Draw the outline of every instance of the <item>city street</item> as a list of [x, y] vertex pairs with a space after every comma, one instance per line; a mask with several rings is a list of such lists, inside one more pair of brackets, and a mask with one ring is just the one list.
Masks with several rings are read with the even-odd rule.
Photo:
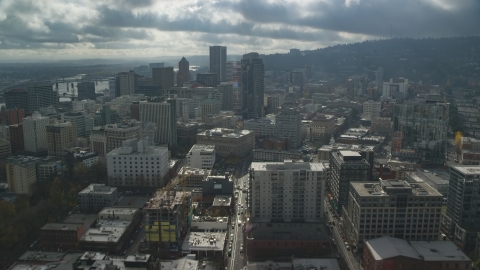
[[340, 224], [338, 223], [340, 222], [338, 218], [335, 218], [330, 210], [330, 205], [327, 199], [324, 203], [325, 207], [325, 213], [327, 213], [327, 217], [329, 221], [334, 221], [335, 223], [332, 230], [332, 234], [338, 251], [347, 264], [350, 270], [359, 270], [363, 269], [360, 264], [359, 260], [354, 255], [351, 250], [347, 250], [344, 242], [341, 236]]
[[230, 228], [229, 236], [230, 234], [234, 234], [231, 257], [227, 257], [228, 261], [228, 270], [239, 270], [243, 268], [246, 264], [245, 255], [246, 250], [243, 251], [242, 255], [240, 251], [241, 247], [245, 248], [243, 241], [242, 225], [239, 225], [239, 221], [241, 221], [243, 225], [246, 221], [246, 213], [247, 209], [246, 200], [247, 193], [241, 192], [243, 191], [237, 188], [239, 185], [243, 190], [245, 186], [248, 189], [248, 173], [247, 175], [248, 168], [246, 168], [246, 162], [243, 162], [242, 166], [239, 173], [240, 176], [235, 184], [236, 189], [235, 192], [238, 192], [238, 198], [235, 202], [235, 210], [232, 216], [232, 224], [234, 225], [234, 229]]

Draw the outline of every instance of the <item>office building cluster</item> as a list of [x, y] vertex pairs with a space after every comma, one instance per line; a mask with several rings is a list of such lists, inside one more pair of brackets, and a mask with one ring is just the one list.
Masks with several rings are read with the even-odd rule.
[[[419, 268], [433, 269], [464, 268], [473, 260], [480, 259], [480, 221], [478, 217], [480, 144], [471, 112], [474, 105], [465, 99], [448, 99], [438, 87], [419, 84], [404, 78], [390, 78], [385, 83], [383, 68], [365, 69], [365, 73], [330, 81], [330, 75], [310, 64], [284, 71], [273, 69], [264, 56], [254, 51], [240, 56], [228, 55], [225, 46], [210, 46], [207, 67], [191, 65], [185, 56], [181, 58], [176, 68], [167, 63], [154, 62], [129, 69], [104, 79], [87, 76], [21, 84], [4, 92], [5, 106], [0, 112], [0, 156], [5, 163], [6, 183], [0, 184], [0, 198], [14, 202], [16, 195], [35, 201], [40, 196], [48, 196], [52, 182], [71, 183], [81, 174], [92, 178], [76, 182], [78, 189], [64, 190], [60, 201], [71, 204], [41, 228], [39, 238], [41, 252], [63, 252], [58, 261], [69, 261], [72, 251], [79, 253], [72, 264], [75, 269], [107, 269], [142, 268], [155, 269], [208, 269], [212, 260], [228, 261], [227, 269], [238, 269], [238, 258], [249, 262], [246, 269], [341, 269], [336, 258], [343, 257], [340, 264], [351, 269], [387, 269]], [[451, 129], [452, 107], [459, 111], [468, 136]], [[156, 260], [162, 253], [180, 258], [174, 260]], [[295, 57], [305, 54], [293, 48], [286, 56]], [[29, 262], [39, 259], [38, 254], [26, 253]]]

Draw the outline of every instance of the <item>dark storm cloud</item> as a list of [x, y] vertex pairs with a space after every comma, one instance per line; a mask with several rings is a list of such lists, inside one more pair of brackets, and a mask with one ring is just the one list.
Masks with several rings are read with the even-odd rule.
[[[346, 6], [344, 1], [316, 1], [301, 8], [296, 4], [278, 3], [272, 3], [254, 0], [243, 0], [235, 2], [224, 2], [220, 4], [223, 8], [239, 13], [248, 21], [258, 23], [280, 23], [299, 26], [306, 26], [324, 30], [337, 31], [383, 37], [389, 36], [391, 28], [398, 35], [406, 37], [436, 37], [468, 35], [480, 35], [479, 27], [480, 23], [480, 1], [451, 1], [452, 9], [444, 9], [432, 3], [416, 0], [389, 1], [381, 0], [360, 0], [356, 3]], [[303, 15], [306, 13], [314, 15]]]
[[[161, 39], [168, 41], [171, 37], [167, 32], [177, 32], [190, 33], [191, 42], [247, 44], [254, 46], [279, 46], [274, 40], [287, 40], [293, 42], [316, 42], [327, 45], [346, 42], [354, 42], [356, 38], [372, 37], [377, 38], [389, 37], [391, 33], [398, 37], [434, 37], [476, 35], [480, 35], [480, 1], [468, 0], [453, 1], [438, 0], [357, 0], [348, 5], [342, 0], [268, 1], [264, 0], [210, 1], [179, 0], [165, 2], [172, 10], [158, 11], [155, 6], [164, 2], [152, 0], [94, 0], [77, 3], [72, 0], [3, 0], [0, 4], [0, 42], [0, 48], [63, 48], [69, 44], [91, 43], [97, 48], [119, 49], [149, 47], [149, 41], [155, 47], [156, 30], [163, 31]], [[81, 12], [71, 14], [75, 20], [63, 20], [51, 16], [47, 9], [56, 10], [60, 4], [73, 2], [82, 8], [99, 13], [96, 17], [80, 16]], [[341, 33], [360, 34], [363, 36], [347, 36]], [[142, 41], [143, 45], [138, 44], [131, 41]], [[434, 4], [444, 1], [445, 5]], [[60, 11], [67, 13], [72, 10]]]

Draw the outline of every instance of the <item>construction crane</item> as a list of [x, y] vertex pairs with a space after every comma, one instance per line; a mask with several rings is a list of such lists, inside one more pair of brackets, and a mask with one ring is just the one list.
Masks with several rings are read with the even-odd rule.
[[171, 181], [171, 182], [167, 184], [163, 190], [165, 191], [168, 199], [171, 197], [171, 192], [172, 188], [176, 188], [174, 187], [179, 184], [182, 185], [182, 190], [183, 194], [182, 199], [182, 216], [184, 228], [185, 232], [188, 226], [188, 220], [189, 210], [190, 208], [187, 201], [186, 190], [186, 180], [189, 176], [193, 175], [193, 173], [189, 173]]

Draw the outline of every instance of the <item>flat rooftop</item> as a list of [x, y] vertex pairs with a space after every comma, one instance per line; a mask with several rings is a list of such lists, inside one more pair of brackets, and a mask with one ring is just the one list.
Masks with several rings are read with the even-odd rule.
[[218, 195], [220, 196], [215, 196], [212, 206], [223, 207], [230, 207], [232, 202], [232, 197], [230, 196]]
[[150, 200], [151, 196], [132, 196], [128, 195], [130, 196], [123, 196], [118, 199], [114, 204], [113, 206], [118, 207], [127, 207], [140, 209], [144, 207], [146, 203]]
[[186, 175], [184, 174], [202, 175], [210, 175], [211, 170], [196, 168], [186, 167], [182, 167], [182, 168], [179, 173], [179, 175], [181, 174]]
[[116, 215], [134, 215], [139, 210], [136, 208], [124, 208], [110, 207], [106, 207], [99, 212], [99, 215], [106, 215], [106, 216], [115, 214]]
[[251, 166], [250, 168], [254, 169], [256, 171], [260, 171], [283, 170], [299, 170], [320, 171], [324, 171], [325, 169], [324, 165], [321, 163], [296, 162], [252, 162]]
[[69, 224], [63, 223], [47, 223], [40, 229], [43, 230], [53, 230], [72, 231], [76, 231], [78, 227], [80, 227], [84, 225], [83, 223], [75, 223], [77, 224], [71, 223], [67, 223]]
[[104, 185], [105, 184], [91, 184], [83, 190], [78, 193], [81, 194], [96, 193], [101, 194], [110, 194], [114, 192], [117, 188]]
[[[359, 195], [363, 197], [377, 197], [382, 196], [384, 197], [402, 195], [420, 196], [439, 197], [443, 197], [440, 193], [426, 183], [408, 183], [404, 181], [396, 180], [383, 180], [375, 182], [350, 182], [350, 184]], [[394, 192], [388, 195], [387, 191], [392, 190], [401, 190], [405, 191], [400, 193]]]
[[453, 242], [447, 241], [409, 241], [388, 236], [383, 237], [367, 240], [366, 245], [369, 246], [375, 260], [382, 260], [399, 256], [403, 256], [426, 261], [471, 261]]
[[251, 229], [248, 237], [251, 238], [261, 240], [299, 240], [308, 241], [329, 240], [330, 237], [325, 225], [317, 223], [255, 223], [250, 225]]
[[76, 224], [77, 223], [81, 223], [85, 224], [86, 228], [88, 228], [98, 219], [98, 215], [96, 214], [72, 214], [68, 216], [63, 221], [63, 223], [72, 223]]
[[254, 133], [254, 131], [246, 130], [238, 130], [236, 133], [234, 129], [214, 128], [216, 129], [207, 130], [203, 132], [198, 133], [197, 135], [204, 136], [208, 136], [221, 137], [230, 138], [235, 139], [233, 138], [238, 138]]
[[[72, 265], [76, 260], [82, 256], [82, 253], [69, 253], [61, 252], [63, 253], [49, 252], [35, 252], [29, 251], [24, 254], [20, 256], [17, 262], [8, 269], [11, 270], [46, 270], [50, 269], [61, 270], [72, 270]], [[46, 265], [47, 263], [51, 263], [51, 265]], [[46, 254], [44, 258], [44, 254]], [[57, 255], [61, 255], [60, 257]]]
[[[113, 226], [105, 226], [103, 223], [101, 228], [90, 228], [80, 239], [81, 242], [90, 242], [117, 243], [125, 231], [126, 226], [122, 226], [120, 225], [116, 226], [112, 222]], [[130, 225], [130, 222], [126, 223]], [[118, 223], [119, 224], [122, 222]]]
[[222, 252], [224, 248], [226, 237], [226, 232], [190, 232], [185, 239], [183, 243], [182, 248], [183, 252], [200, 251], [217, 251]]
[[480, 174], [480, 166], [452, 166], [451, 169], [454, 170], [455, 170], [465, 175], [476, 175]]
[[296, 258], [298, 259], [293, 259], [292, 264], [292, 269], [295, 270], [340, 270], [340, 267], [338, 263], [337, 259], [332, 258], [330, 259], [327, 258], [323, 259], [308, 259]]
[[423, 258], [426, 261], [470, 261], [467, 255], [460, 250], [453, 242], [449, 241], [429, 241], [431, 242], [423, 241], [413, 241], [409, 243]]

